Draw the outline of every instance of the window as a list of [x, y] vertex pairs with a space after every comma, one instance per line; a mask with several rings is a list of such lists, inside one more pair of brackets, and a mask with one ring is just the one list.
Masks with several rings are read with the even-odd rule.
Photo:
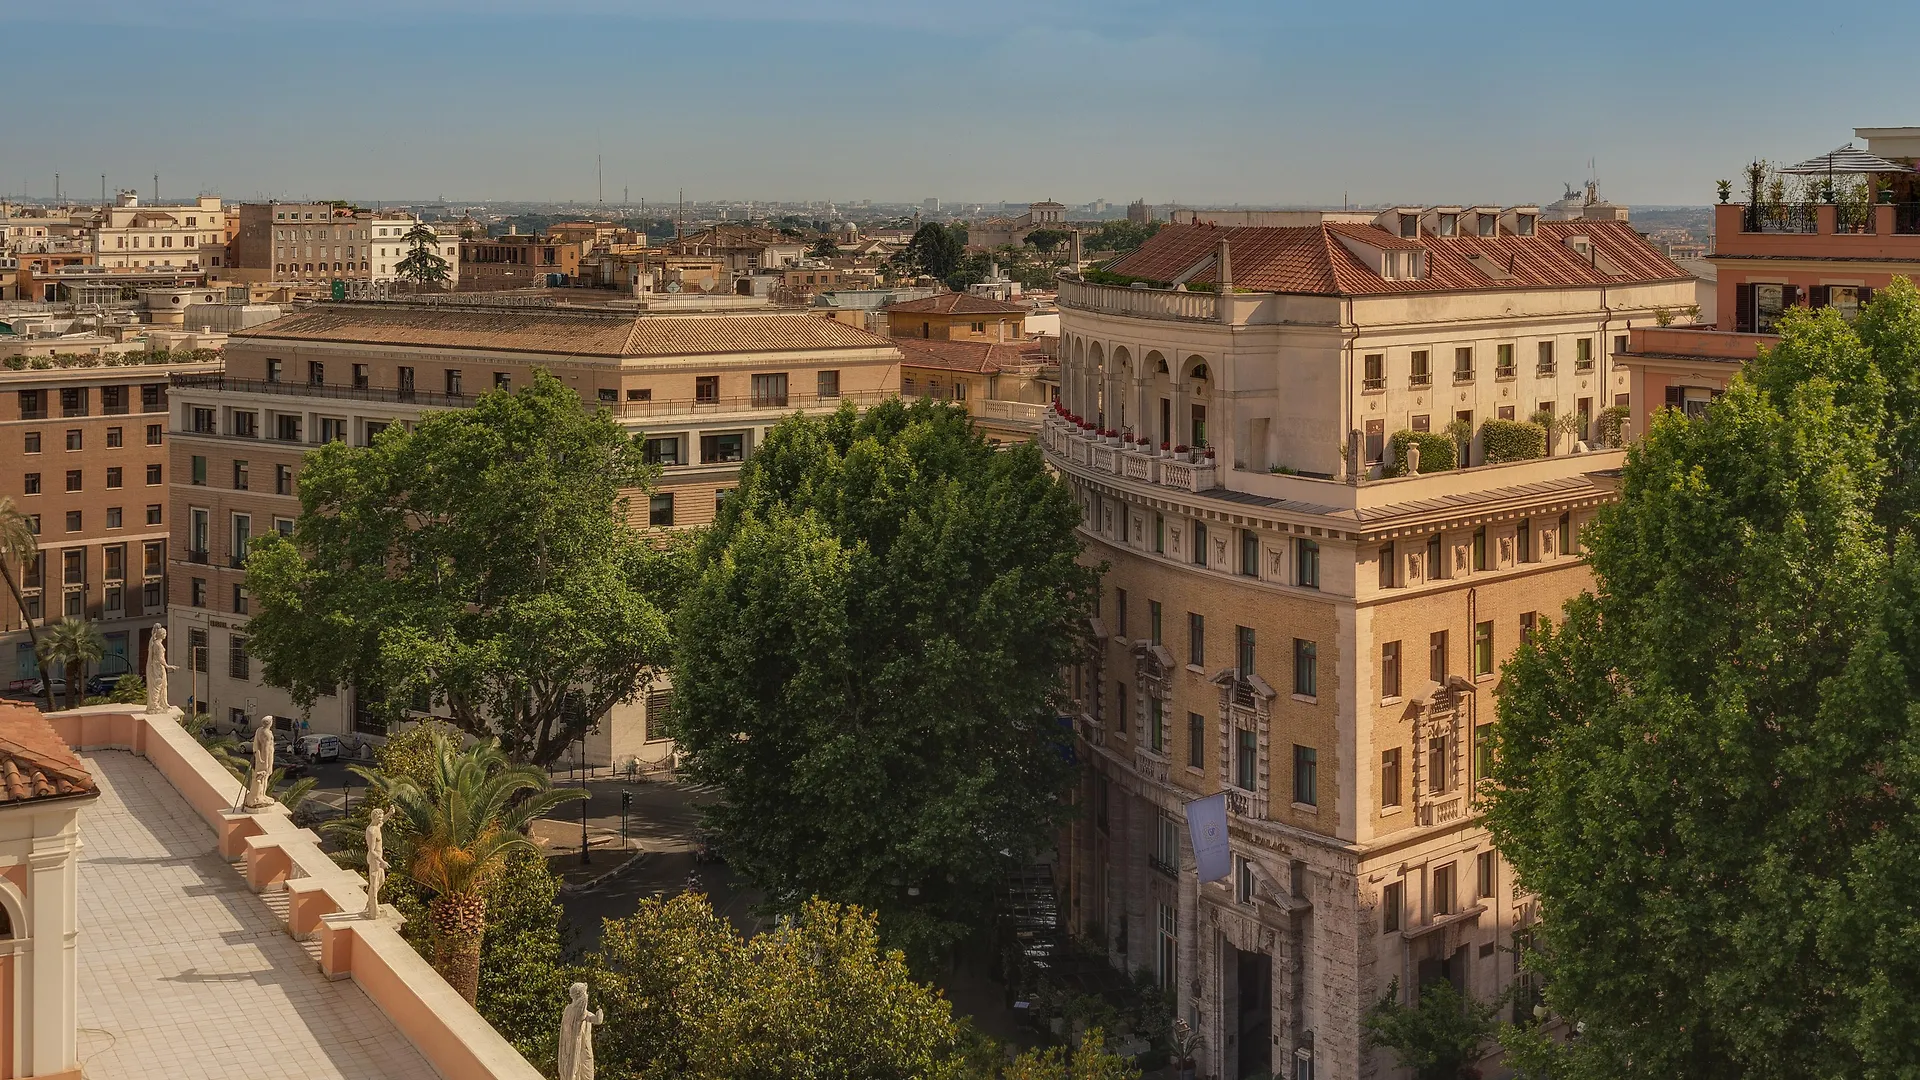
[[1396, 587], [1397, 577], [1397, 571], [1394, 546], [1390, 544], [1379, 549], [1377, 556], [1379, 575], [1379, 588], [1384, 589], [1390, 589]]
[[1521, 614], [1519, 618], [1520, 634], [1521, 643], [1531, 643], [1537, 628], [1538, 616], [1537, 612], [1529, 611]]
[[230, 636], [229, 663], [229, 677], [236, 679], [250, 679], [250, 661], [246, 651], [246, 639], [242, 635], [234, 634]]
[[1258, 534], [1250, 530], [1242, 530], [1241, 534], [1240, 571], [1242, 575], [1258, 577], [1260, 572], [1260, 544]]
[[279, 359], [268, 358], [265, 362], [265, 380], [270, 383], [277, 383], [281, 381], [284, 369], [284, 362]]
[[1293, 748], [1294, 772], [1294, 782], [1293, 801], [1300, 804], [1311, 806], [1317, 805], [1317, 749], [1296, 745]]
[[235, 459], [233, 463], [233, 490], [248, 490], [249, 467], [247, 460]]
[[1381, 687], [1383, 699], [1398, 698], [1401, 694], [1401, 644], [1398, 640], [1384, 643], [1382, 649]]
[[107, 467], [105, 486], [111, 490], [123, 487], [123, 468], [118, 466]]
[[40, 419], [46, 417], [46, 405], [45, 391], [36, 389], [18, 391], [19, 409], [19, 418], [23, 420]]
[[1164, 753], [1166, 744], [1164, 717], [1164, 701], [1158, 697], [1149, 697], [1149, 737], [1151, 749], [1157, 753]]
[[123, 527], [123, 507], [109, 507], [106, 511], [106, 527], [110, 529], [118, 529]]
[[1432, 872], [1432, 906], [1434, 915], [1444, 915], [1454, 912], [1455, 898], [1454, 864], [1449, 862], [1435, 867]]
[[308, 374], [307, 385], [314, 387], [324, 386], [325, 382], [325, 370], [324, 363], [317, 361], [308, 361]]
[[123, 427], [112, 427], [107, 429], [106, 436], [106, 447], [111, 448], [120, 448], [124, 445], [123, 440]]
[[1318, 589], [1320, 585], [1320, 551], [1318, 543], [1308, 539], [1300, 538], [1295, 540], [1297, 584], [1303, 587]]
[[1386, 884], [1382, 891], [1381, 905], [1382, 919], [1382, 932], [1397, 932], [1401, 929], [1404, 890], [1402, 883], [1397, 881]]
[[1295, 638], [1294, 643], [1294, 694], [1311, 698], [1317, 696], [1317, 646], [1316, 642]]
[[1472, 346], [1455, 348], [1454, 376], [1456, 381], [1463, 381], [1471, 379], [1474, 374], [1474, 355]]
[[416, 387], [415, 378], [415, 369], [410, 366], [400, 366], [396, 368], [397, 382], [397, 390], [402, 401], [412, 401]]
[[1496, 377], [1512, 377], [1516, 372], [1514, 353], [1514, 345], [1509, 343], [1496, 345]]
[[231, 566], [237, 567], [242, 566], [250, 550], [251, 518], [249, 514], [233, 514], [231, 520], [230, 543], [229, 549]]
[[77, 510], [70, 510], [65, 513], [65, 531], [70, 533], [82, 531], [82, 523], [83, 519], [82, 512]]
[[1414, 350], [1410, 356], [1410, 373], [1409, 386], [1414, 387], [1422, 387], [1427, 386], [1431, 383], [1430, 362], [1430, 354], [1428, 350]]
[[1127, 695], [1127, 686], [1123, 683], [1116, 683], [1116, 718], [1123, 731], [1128, 728]]
[[1365, 389], [1372, 390], [1383, 389], [1385, 384], [1384, 367], [1384, 354], [1378, 353], [1372, 353], [1364, 355], [1363, 362], [1364, 380], [1363, 385]]
[[817, 373], [816, 380], [816, 393], [819, 398], [837, 398], [841, 396], [839, 370], [825, 370]]
[[275, 494], [280, 495], [293, 495], [293, 470], [291, 466], [283, 464], [278, 464], [274, 466], [275, 484]]
[[1594, 339], [1590, 337], [1583, 337], [1576, 340], [1576, 359], [1575, 370], [1580, 371], [1587, 371], [1592, 369], [1594, 361], [1593, 352]]
[[719, 376], [697, 376], [695, 382], [696, 395], [695, 400], [697, 404], [716, 404], [719, 400]]
[[668, 492], [651, 495], [649, 501], [649, 526], [672, 526], [674, 522], [674, 493]]
[[1559, 518], [1557, 525], [1557, 542], [1556, 547], [1559, 554], [1564, 555], [1572, 552], [1572, 537], [1570, 519], [1570, 514], [1564, 512]]
[[353, 389], [367, 389], [370, 384], [370, 376], [369, 365], [360, 363], [354, 363], [351, 370], [352, 385]]
[[702, 435], [701, 440], [701, 458], [703, 462], [736, 462], [744, 459], [744, 436], [740, 433], [726, 435]]
[[626, 396], [628, 401], [652, 401], [651, 388], [632, 388], [627, 390]]
[[1488, 568], [1487, 559], [1487, 541], [1486, 530], [1484, 526], [1476, 529], [1472, 539], [1472, 568], [1477, 571], [1483, 571]]
[[248, 602], [242, 584], [235, 582], [232, 587], [231, 609], [233, 613], [245, 615], [248, 611]]
[[27, 495], [41, 494], [41, 475], [36, 472], [23, 474], [23, 493]]
[[1533, 562], [1531, 522], [1523, 518], [1517, 525], [1516, 534], [1516, 558], [1518, 562]]
[[1166, 554], [1166, 532], [1164, 516], [1157, 511], [1154, 516], [1155, 522], [1155, 544], [1154, 549], [1157, 554]]
[[1192, 524], [1192, 532], [1193, 536], [1191, 554], [1194, 565], [1204, 567], [1209, 566], [1207, 548], [1207, 528], [1205, 524], [1197, 521]]
[[1386, 437], [1384, 420], [1366, 420], [1364, 426], [1363, 449], [1366, 465], [1382, 464], [1385, 459]]
[[86, 553], [84, 548], [72, 548], [62, 551], [64, 585], [83, 585], [86, 581]]
[[37, 431], [30, 431], [25, 433], [23, 443], [23, 454], [37, 454], [42, 452], [42, 442], [41, 433]]
[[1458, 215], [1454, 213], [1439, 213], [1438, 218], [1438, 235], [1445, 237], [1458, 236]]
[[1149, 600], [1150, 628], [1149, 640], [1152, 645], [1162, 645], [1162, 604], [1156, 600]]
[[191, 474], [191, 481], [193, 485], [203, 486], [207, 484], [207, 457], [200, 455], [195, 455], [190, 458]]
[[1206, 738], [1206, 720], [1201, 714], [1188, 712], [1188, 767], [1199, 769], [1204, 768], [1204, 749]]
[[65, 480], [65, 489], [70, 492], [80, 491], [83, 487], [83, 474], [81, 470], [67, 470]]
[[1434, 683], [1445, 684], [1448, 666], [1447, 661], [1448, 632], [1443, 630], [1430, 634], [1430, 678]]
[[1518, 214], [1515, 218], [1515, 234], [1521, 236], [1531, 236], [1535, 234], [1536, 215], [1530, 214]]
[[450, 396], [459, 396], [462, 392], [462, 369], [444, 369], [444, 389], [446, 394]]
[[203, 608], [207, 606], [207, 579], [195, 577], [190, 580], [190, 602], [191, 606]]
[[1492, 770], [1494, 749], [1491, 723], [1483, 723], [1475, 726], [1473, 731], [1474, 743], [1474, 780], [1476, 784], [1486, 781], [1490, 776]]
[[157, 525], [162, 524], [163, 510], [162, 504], [148, 504], [146, 508], [146, 523], [149, 525]]
[[1493, 623], [1489, 621], [1475, 623], [1473, 634], [1473, 673], [1475, 677], [1489, 676], [1493, 673], [1494, 661], [1493, 638]]
[[1122, 637], [1128, 636], [1128, 595], [1125, 589], [1116, 589], [1116, 633]]
[[150, 464], [146, 467], [145, 482], [147, 486], [158, 486], [163, 482], [162, 475], [162, 466], [158, 464]]
[[285, 537], [291, 537], [294, 531], [295, 523], [294, 519], [279, 517], [274, 517], [273, 522], [274, 530], [279, 535]]
[[1188, 663], [1196, 667], [1205, 667], [1205, 619], [1201, 614], [1189, 612], [1188, 617], [1189, 649], [1188, 654]]
[[161, 586], [159, 581], [149, 581], [142, 587], [142, 606], [144, 611], [151, 612], [157, 611], [162, 605], [163, 601]]
[[163, 426], [158, 424], [151, 424], [146, 426], [146, 444], [150, 446], [156, 446], [161, 444], [163, 437]]
[[196, 407], [191, 409], [190, 420], [190, 431], [199, 434], [217, 434], [216, 417], [216, 409]]
[[66, 432], [65, 443], [67, 451], [79, 451], [83, 449], [83, 432], [79, 429], [70, 429]]
[[[1617, 355], [1627, 354], [1630, 350], [1629, 345], [1629, 336], [1624, 334], [1614, 336], [1614, 347], [1613, 351]], [[1835, 292], [1840, 291], [1835, 288]]]
[[1428, 768], [1427, 785], [1430, 794], [1440, 794], [1448, 790], [1447, 739], [1445, 735], [1428, 738]]
[[647, 438], [644, 443], [643, 456], [646, 463], [665, 466], [674, 466], [682, 464], [680, 457], [680, 441], [678, 437]]
[[1237, 729], [1236, 778], [1236, 786], [1247, 791], [1255, 791], [1257, 786], [1257, 736], [1254, 730], [1243, 728]]
[[1381, 807], [1396, 807], [1402, 805], [1401, 784], [1402, 750], [1398, 746], [1382, 752], [1381, 777]]
[[348, 423], [345, 419], [331, 418], [321, 418], [319, 422], [319, 437], [321, 442], [346, 442], [348, 433]]
[[1429, 414], [1415, 414], [1410, 419], [1410, 427], [1412, 431], [1425, 433], [1431, 431], [1431, 418]]
[[1237, 660], [1239, 677], [1243, 679], [1250, 677], [1254, 673], [1255, 661], [1255, 634], [1254, 629], [1239, 625], [1236, 629]]
[[[208, 630], [190, 628], [188, 632], [188, 646], [190, 662], [193, 671], [203, 673], [208, 672], [209, 652]], [[204, 591], [204, 582], [199, 579], [194, 580]]]
[[62, 417], [83, 417], [89, 413], [87, 388], [62, 388], [60, 392]]
[[1252, 861], [1244, 857], [1235, 856], [1235, 894], [1237, 902], [1244, 905], [1253, 905], [1256, 901], [1256, 892], [1257, 880], [1254, 874]]
[[190, 512], [189, 558], [193, 561], [204, 563], [208, 561], [210, 523], [208, 510], [194, 507]]
[[1444, 578], [1445, 567], [1442, 552], [1442, 537], [1437, 533], [1429, 536], [1425, 546], [1425, 556], [1424, 575], [1428, 581]]

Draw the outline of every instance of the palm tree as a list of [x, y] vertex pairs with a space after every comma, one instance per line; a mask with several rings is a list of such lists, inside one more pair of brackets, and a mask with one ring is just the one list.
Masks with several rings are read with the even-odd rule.
[[[58, 664], [63, 668], [67, 684], [68, 707], [73, 709], [80, 701], [88, 664], [100, 661], [105, 655], [105, 642], [95, 622], [84, 618], [67, 617], [49, 627], [45, 636], [39, 639], [36, 646], [43, 668]], [[50, 671], [47, 681], [51, 686]]]
[[370, 795], [392, 804], [395, 829], [389, 839], [396, 856], [393, 864], [433, 895], [427, 908], [434, 967], [470, 1003], [477, 997], [481, 948], [486, 926], [486, 887], [516, 847], [534, 847], [525, 832], [531, 822], [563, 802], [587, 797], [578, 789], [553, 789], [544, 773], [533, 767], [512, 765], [492, 739], [461, 751], [451, 738], [438, 734], [433, 741], [433, 772], [428, 786], [359, 766], [352, 767], [372, 788]]
[[[0, 572], [20, 611], [35, 653], [39, 654], [39, 638], [32, 619], [27, 617], [27, 605], [18, 580], [13, 571], [15, 564], [26, 568], [38, 558], [38, 543], [31, 519], [18, 510], [10, 497], [0, 497]], [[51, 678], [45, 678], [44, 682], [48, 696], [49, 712], [53, 707]]]

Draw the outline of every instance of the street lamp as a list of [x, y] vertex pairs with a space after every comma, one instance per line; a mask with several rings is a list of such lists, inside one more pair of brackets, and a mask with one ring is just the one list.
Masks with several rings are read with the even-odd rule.
[[584, 797], [580, 800], [581, 810], [581, 865], [590, 865], [591, 861], [588, 831], [588, 804], [590, 800], [590, 792], [587, 785], [587, 770], [585, 758], [585, 734], [583, 731], [580, 743], [581, 784]]

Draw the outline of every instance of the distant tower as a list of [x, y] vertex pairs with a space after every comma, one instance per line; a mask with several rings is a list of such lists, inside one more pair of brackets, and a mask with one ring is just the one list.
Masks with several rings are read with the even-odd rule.
[[938, 213], [940, 209], [940, 200], [934, 197], [930, 197], [923, 200], [923, 210], [927, 213]]
[[1143, 199], [1138, 199], [1129, 204], [1127, 212], [1127, 220], [1133, 224], [1149, 224], [1153, 219], [1153, 210]]

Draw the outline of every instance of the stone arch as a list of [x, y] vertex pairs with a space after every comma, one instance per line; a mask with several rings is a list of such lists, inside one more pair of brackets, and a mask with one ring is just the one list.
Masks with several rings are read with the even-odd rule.
[[0, 877], [0, 941], [25, 938], [30, 936], [27, 918], [27, 907], [24, 895], [16, 885], [5, 877]]
[[1198, 381], [1207, 382], [1211, 380], [1211, 370], [1206, 358], [1194, 353], [1186, 357], [1181, 363], [1179, 377], [1184, 380], [1190, 379]]
[[1157, 350], [1150, 350], [1143, 359], [1143, 373], [1149, 376], [1168, 373], [1169, 369], [1168, 363], [1164, 354]]

